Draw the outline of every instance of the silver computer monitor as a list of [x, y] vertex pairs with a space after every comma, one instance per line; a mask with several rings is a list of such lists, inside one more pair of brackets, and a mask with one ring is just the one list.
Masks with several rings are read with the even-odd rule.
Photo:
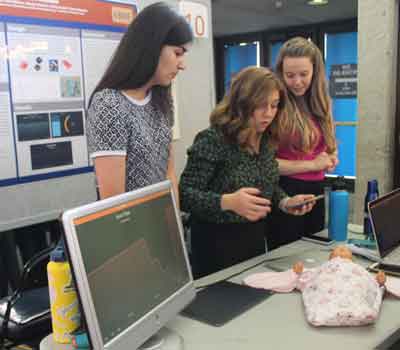
[[170, 182], [167, 181], [66, 211], [62, 216], [66, 246], [85, 318], [91, 346], [95, 350], [106, 349], [119, 350], [136, 349], [159, 330], [194, 298], [195, 290], [183, 237], [183, 230]]

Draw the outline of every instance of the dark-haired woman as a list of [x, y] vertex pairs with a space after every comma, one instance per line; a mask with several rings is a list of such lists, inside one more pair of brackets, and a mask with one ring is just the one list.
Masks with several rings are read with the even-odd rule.
[[269, 131], [284, 112], [286, 93], [282, 84], [271, 71], [265, 68], [250, 67], [241, 71], [233, 80], [229, 92], [211, 114], [210, 121], [211, 126], [197, 135], [192, 146], [188, 151], [188, 159], [179, 184], [182, 211], [190, 213], [192, 261], [193, 276], [198, 278], [258, 255], [265, 252], [264, 232], [265, 228], [265, 218], [273, 205], [295, 215], [301, 215], [311, 210], [314, 202], [296, 209], [288, 207], [314, 196], [300, 195], [290, 198], [278, 187], [279, 176], [278, 165], [274, 157], [274, 151], [269, 145], [271, 136]]
[[171, 180], [177, 193], [177, 184], [174, 167], [172, 145], [173, 108], [170, 84], [179, 72], [185, 69], [184, 56], [193, 37], [191, 29], [185, 19], [164, 3], [157, 3], [143, 9], [129, 26], [118, 47], [104, 75], [94, 91], [90, 99], [87, 126], [89, 153], [94, 162], [96, 177], [100, 198], [105, 198], [161, 181], [167, 178]]

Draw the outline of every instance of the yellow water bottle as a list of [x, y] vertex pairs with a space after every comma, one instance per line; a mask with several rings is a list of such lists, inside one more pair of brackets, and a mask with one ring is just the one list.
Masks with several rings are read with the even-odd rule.
[[74, 287], [69, 264], [66, 259], [63, 247], [59, 244], [55, 250], [50, 254], [50, 261], [47, 266], [51, 311], [53, 335], [55, 341], [59, 343], [70, 343], [72, 339], [72, 332], [76, 330], [80, 325], [80, 317], [78, 301], [76, 291]]

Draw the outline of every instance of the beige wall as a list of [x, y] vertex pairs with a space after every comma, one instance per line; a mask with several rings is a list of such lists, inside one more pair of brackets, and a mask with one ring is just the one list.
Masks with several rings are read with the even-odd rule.
[[398, 25], [398, 0], [358, 0], [358, 81], [359, 121], [357, 147], [357, 176], [354, 199], [354, 208], [353, 217], [349, 220], [361, 224], [362, 218], [365, 193], [368, 179], [378, 178], [380, 194], [382, 194], [392, 189], [393, 183], [395, 109], [396, 95]]
[[176, 170], [178, 175], [180, 175], [186, 163], [186, 149], [191, 146], [194, 138], [197, 133], [209, 125], [209, 116], [215, 105], [215, 78], [213, 48], [211, 11], [211, 0], [198, 0], [194, 2], [205, 4], [208, 8], [209, 20], [209, 32], [210, 36], [206, 39], [195, 39], [187, 57], [187, 68], [183, 74], [178, 77], [178, 110], [181, 138], [174, 143], [176, 162]]

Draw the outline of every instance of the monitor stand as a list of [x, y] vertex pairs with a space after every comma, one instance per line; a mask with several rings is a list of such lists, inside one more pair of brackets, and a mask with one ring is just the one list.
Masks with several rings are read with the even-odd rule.
[[184, 350], [184, 343], [183, 339], [179, 334], [174, 331], [164, 327], [157, 333], [150, 338], [143, 344], [139, 348], [138, 350]]

